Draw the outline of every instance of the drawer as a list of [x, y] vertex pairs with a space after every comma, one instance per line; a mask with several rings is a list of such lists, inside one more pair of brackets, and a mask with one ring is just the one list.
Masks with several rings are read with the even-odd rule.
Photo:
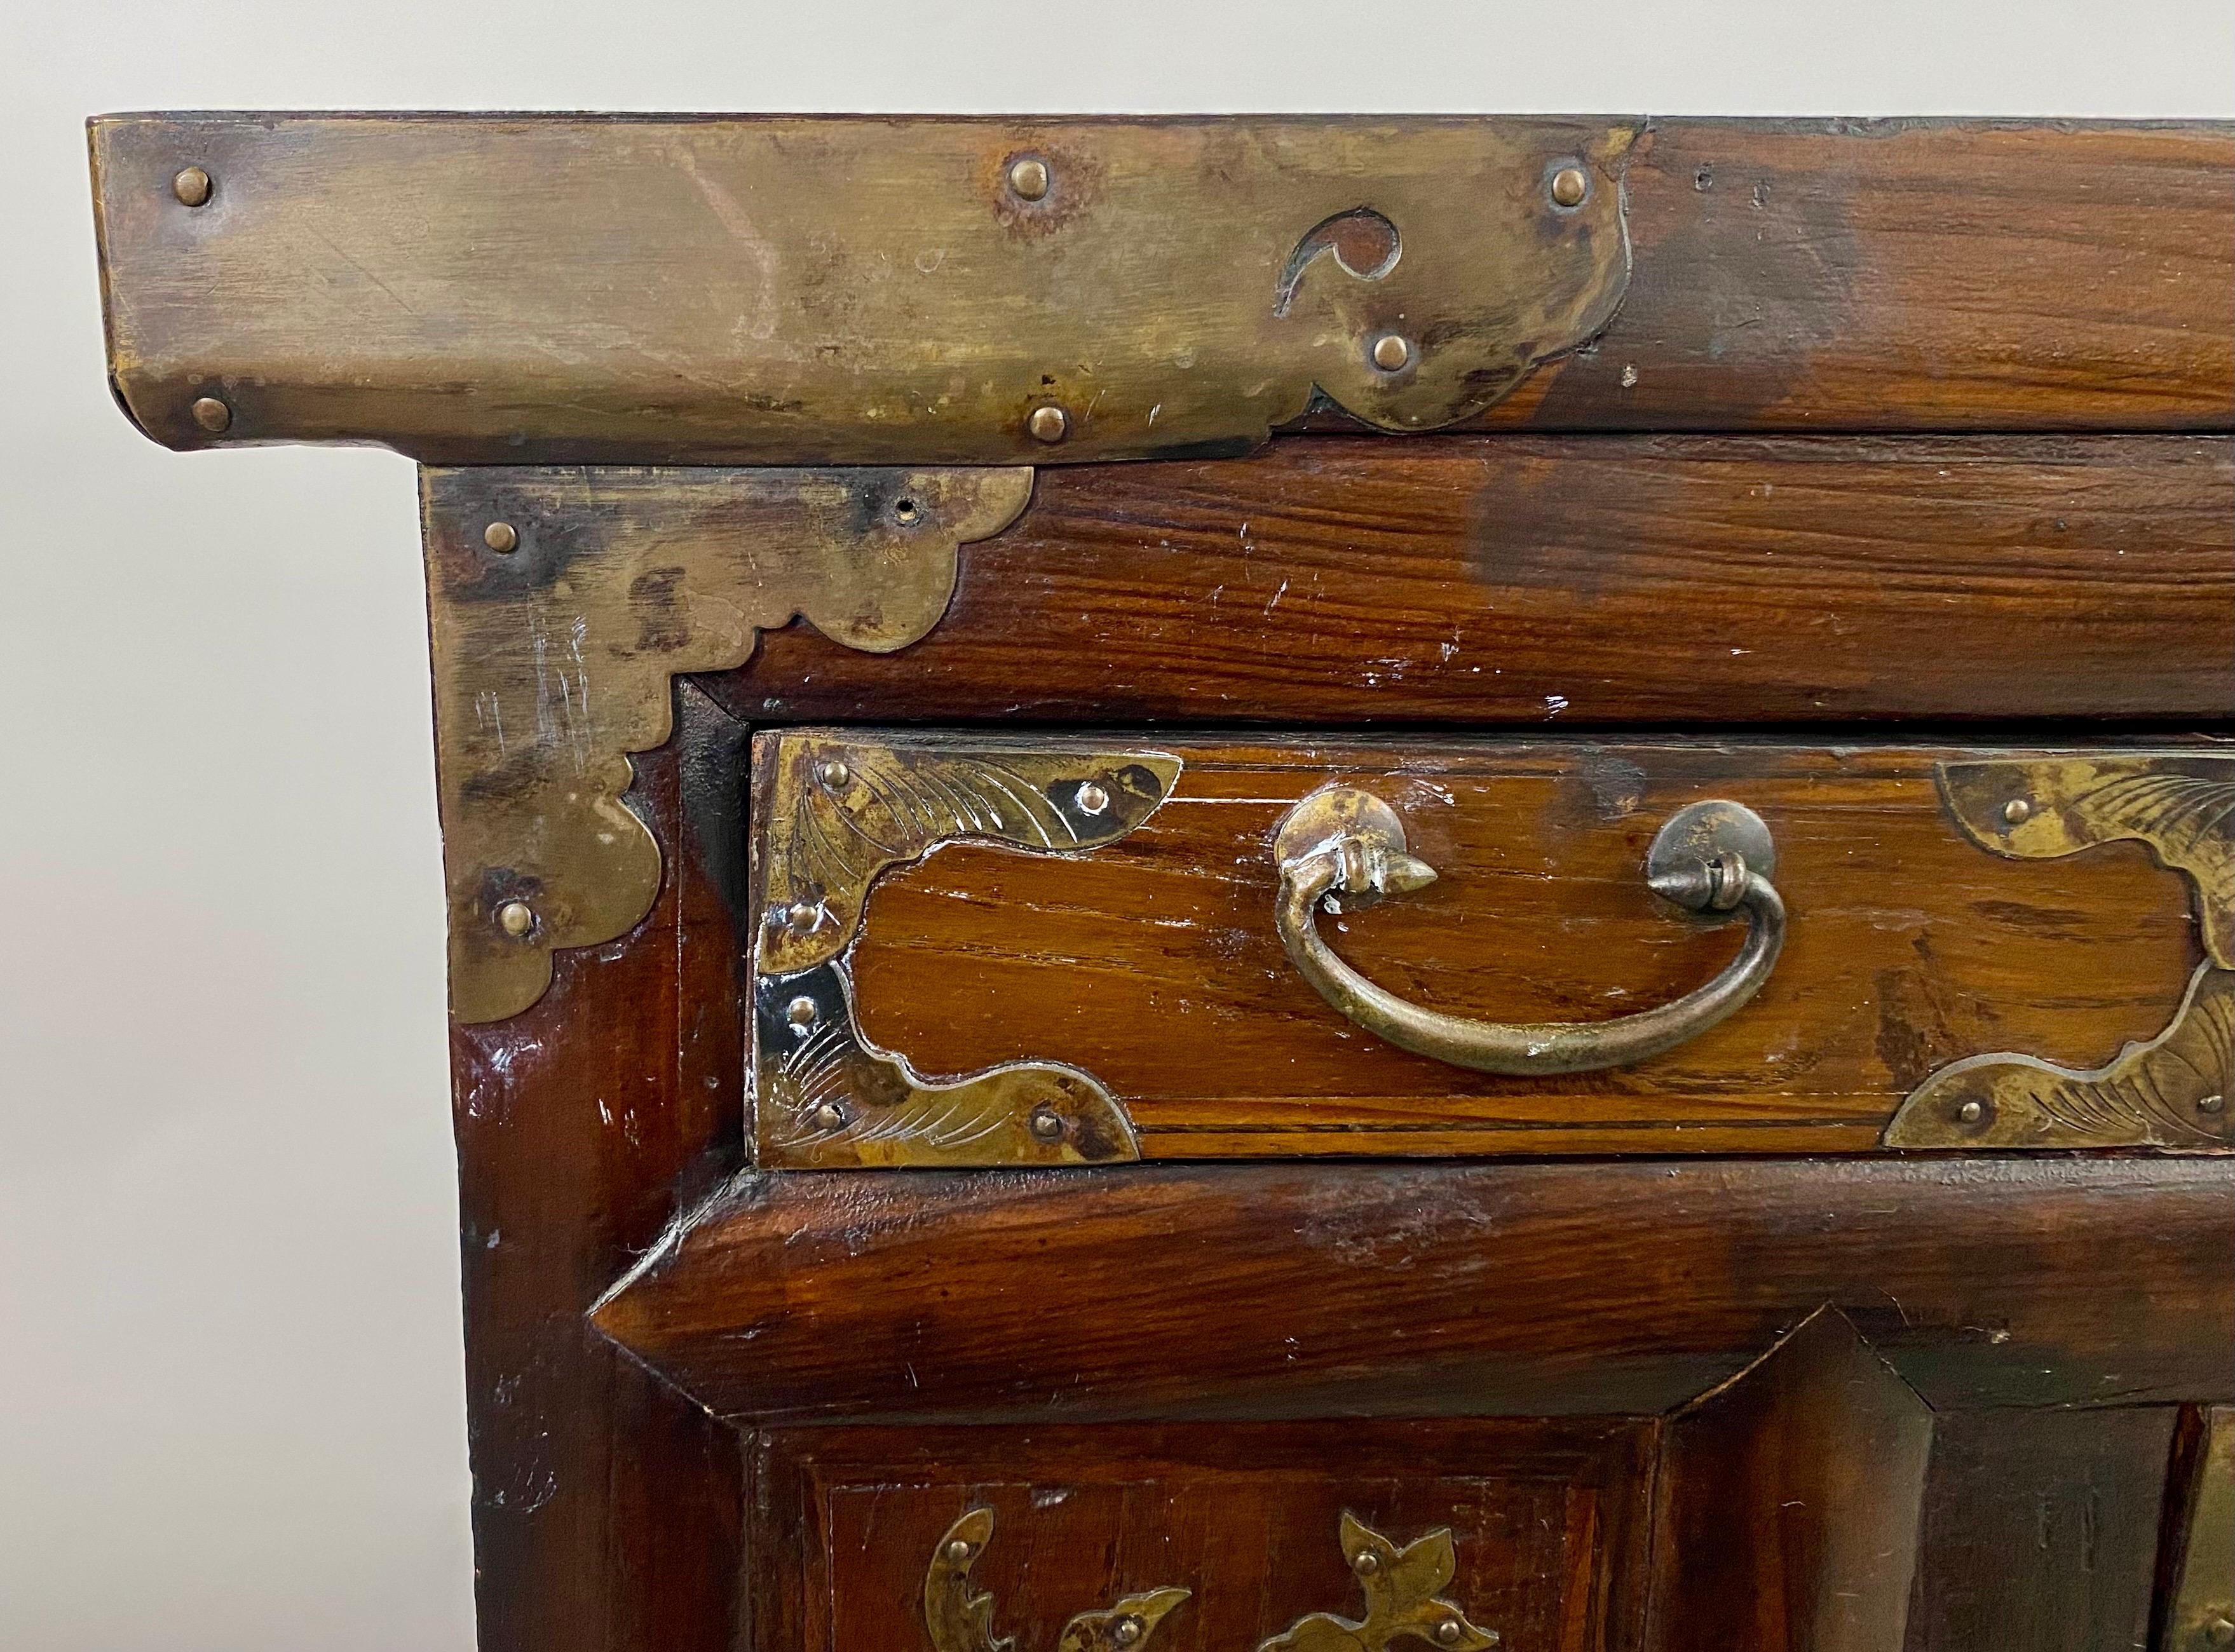
[[756, 1124], [759, 1163], [783, 1166], [951, 1165], [1272, 1155], [1783, 1152], [2133, 1147], [2225, 1151], [2235, 1002], [2235, 759], [2209, 744], [2024, 751], [1741, 740], [1222, 740], [1147, 736], [1015, 738], [908, 731], [795, 730], [761, 735], [752, 748]]

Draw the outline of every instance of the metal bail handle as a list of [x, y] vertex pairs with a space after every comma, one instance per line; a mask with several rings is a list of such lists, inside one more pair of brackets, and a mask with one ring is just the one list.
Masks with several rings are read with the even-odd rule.
[[1355, 787], [1327, 786], [1302, 800], [1283, 819], [1274, 844], [1281, 877], [1275, 922], [1290, 960], [1327, 1001], [1348, 1019], [1399, 1047], [1462, 1067], [1500, 1074], [1543, 1076], [1618, 1067], [1647, 1059], [1710, 1029], [1750, 1001], [1767, 979], [1781, 952], [1786, 929], [1786, 907], [1769, 879], [1774, 869], [1774, 843], [1761, 817], [1739, 803], [1710, 800], [1688, 805], [1669, 818], [1655, 838], [1646, 864], [1647, 882], [1656, 894], [1695, 913], [1746, 913], [1749, 927], [1746, 942], [1732, 963], [1707, 984], [1664, 1006], [1603, 1022], [1496, 1023], [1450, 1015], [1408, 1002], [1380, 988], [1334, 954], [1315, 928], [1314, 910], [1331, 894], [1360, 906], [1424, 887], [1438, 875], [1431, 866], [1407, 853], [1402, 823], [1386, 803]]

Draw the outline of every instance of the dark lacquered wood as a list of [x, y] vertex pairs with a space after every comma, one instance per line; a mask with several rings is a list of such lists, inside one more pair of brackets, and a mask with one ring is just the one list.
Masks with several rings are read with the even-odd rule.
[[748, 719], [925, 718], [1118, 721], [1145, 718], [1342, 724], [1399, 720], [1550, 724], [1622, 721], [1665, 725], [1884, 718], [2211, 718], [2235, 715], [2235, 460], [2222, 437], [1783, 439], [1504, 436], [1407, 440], [1286, 439], [1252, 458], [1043, 470], [1023, 518], [996, 539], [964, 547], [955, 600], [929, 637], [894, 656], [850, 652], [799, 626], [768, 636], [744, 671], [709, 680], [709, 691]]
[[[960, 843], [890, 875], [872, 891], [853, 962], [857, 1012], [865, 1035], [927, 1074], [960, 1074], [1008, 1060], [1061, 1060], [1094, 1075], [1125, 1108], [1150, 1157], [1381, 1153], [1870, 1151], [1902, 1098], [1948, 1062], [2002, 1050], [2091, 1068], [2169, 1024], [2199, 958], [2191, 885], [2125, 842], [2053, 861], [2004, 859], [1969, 841], [1947, 816], [1933, 776], [1938, 761], [1981, 754], [1961, 748], [1800, 745], [1763, 741], [1294, 740], [1242, 744], [1165, 738], [1184, 765], [1166, 803], [1118, 843], [1063, 859]], [[1362, 787], [1393, 806], [1435, 883], [1367, 909], [1319, 917], [1320, 932], [1353, 967], [1412, 1003], [1498, 1022], [1602, 1021], [1674, 1000], [1714, 977], [1737, 952], [1742, 923], [1701, 922], [1653, 895], [1642, 870], [1662, 823], [1688, 803], [1721, 796], [1753, 807], [1773, 831], [1791, 939], [1760, 994], [1719, 1026], [1647, 1062], [1556, 1078], [1497, 1078], [1404, 1052], [1339, 1014], [1288, 961], [1276, 931], [1275, 829], [1294, 802], [1332, 780]]]
[[599, 1327], [718, 1413], [757, 1421], [1601, 1413], [1664, 1412], [1730, 1378], [1822, 1306], [1836, 1307], [1934, 1407], [2155, 1403], [2235, 1393], [2225, 1349], [2235, 1339], [2235, 1163], [2207, 1160], [2008, 1160], [1391, 1165], [1131, 1166], [1047, 1172], [785, 1172], [739, 1182], [598, 1311]]

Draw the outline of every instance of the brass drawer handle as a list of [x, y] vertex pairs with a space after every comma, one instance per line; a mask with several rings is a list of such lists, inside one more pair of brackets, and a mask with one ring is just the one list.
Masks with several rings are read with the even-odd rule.
[[1657, 895], [1696, 913], [1747, 912], [1750, 930], [1740, 954], [1714, 980], [1674, 1001], [1639, 1013], [1601, 1022], [1501, 1024], [1450, 1015], [1414, 1005], [1380, 987], [1336, 957], [1315, 929], [1314, 910], [1331, 895], [1355, 907], [1422, 888], [1438, 875], [1432, 867], [1406, 853], [1402, 823], [1386, 803], [1359, 789], [1337, 784], [1306, 796], [1283, 818], [1275, 844], [1281, 880], [1275, 921], [1288, 955], [1299, 972], [1343, 1015], [1400, 1048], [1469, 1069], [1511, 1075], [1561, 1074], [1624, 1065], [1648, 1059], [1709, 1029], [1745, 1005], [1764, 984], [1780, 954], [1786, 930], [1785, 906], [1769, 879], [1774, 869], [1774, 843], [1760, 816], [1740, 803], [1720, 801], [1694, 803], [1673, 816], [1653, 841], [1647, 863], [1647, 881]]

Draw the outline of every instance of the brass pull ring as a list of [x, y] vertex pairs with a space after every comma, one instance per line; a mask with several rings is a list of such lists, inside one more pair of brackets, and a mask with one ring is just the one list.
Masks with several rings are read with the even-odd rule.
[[1404, 828], [1393, 809], [1370, 793], [1340, 785], [1327, 787], [1300, 802], [1282, 821], [1275, 844], [1281, 881], [1275, 921], [1289, 960], [1327, 1002], [1353, 1021], [1401, 1048], [1471, 1070], [1512, 1075], [1561, 1074], [1627, 1065], [1661, 1053], [1718, 1024], [1753, 998], [1781, 954], [1786, 928], [1785, 906], [1769, 879], [1774, 869], [1774, 842], [1760, 817], [1740, 803], [1714, 800], [1689, 805], [1671, 817], [1654, 840], [1646, 867], [1648, 884], [1658, 895], [1694, 913], [1745, 912], [1750, 926], [1745, 944], [1733, 962], [1707, 985], [1655, 1009], [1602, 1022], [1505, 1024], [1470, 1019], [1419, 1006], [1384, 990], [1335, 956], [1316, 930], [1314, 911], [1331, 895], [1354, 908], [1423, 887], [1438, 875], [1431, 866], [1406, 853]]

